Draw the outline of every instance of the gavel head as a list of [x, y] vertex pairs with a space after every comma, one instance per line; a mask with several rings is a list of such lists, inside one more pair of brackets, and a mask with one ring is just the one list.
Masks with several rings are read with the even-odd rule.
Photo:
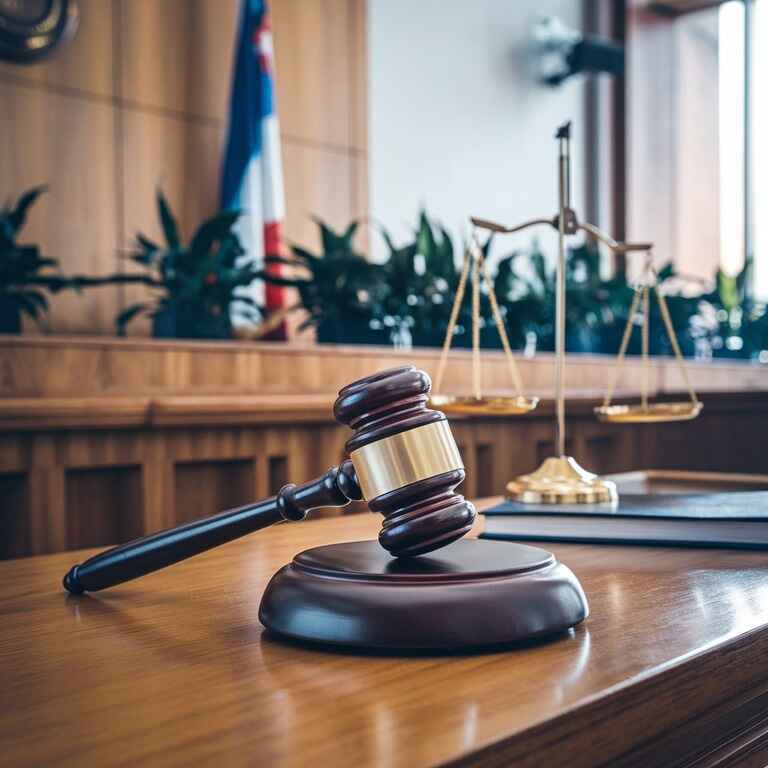
[[465, 477], [464, 467], [446, 417], [442, 412], [427, 409], [427, 404], [431, 383], [428, 375], [411, 365], [387, 370], [359, 380], [342, 389], [334, 406], [334, 414], [337, 420], [351, 427], [355, 432], [346, 445], [364, 496], [371, 510], [385, 515], [378, 542], [393, 555], [403, 557], [421, 554], [440, 548], [460, 538], [471, 529], [476, 514], [474, 506], [453, 490]]

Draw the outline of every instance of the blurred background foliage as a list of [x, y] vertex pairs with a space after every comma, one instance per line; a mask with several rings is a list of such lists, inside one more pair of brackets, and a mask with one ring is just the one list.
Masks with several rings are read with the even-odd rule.
[[[446, 229], [421, 210], [409, 241], [397, 244], [384, 227], [378, 230], [386, 245], [387, 257], [381, 264], [370, 263], [352, 245], [358, 221], [339, 234], [317, 219], [323, 250], [318, 255], [294, 246], [291, 258], [269, 257], [298, 269], [291, 278], [275, 278], [262, 273], [264, 280], [299, 289], [300, 302], [296, 308], [306, 310], [305, 326], [314, 324], [320, 342], [393, 344], [397, 346], [441, 346], [457, 288], [465, 244], [458, 251]], [[689, 357], [768, 358], [768, 315], [765, 304], [753, 301], [749, 293], [751, 263], [733, 277], [718, 271], [710, 288], [676, 273], [671, 263], [656, 270], [683, 353]], [[631, 306], [635, 286], [620, 274], [607, 278], [601, 276], [600, 253], [594, 244], [584, 243], [569, 250], [566, 269], [567, 343], [568, 352], [616, 354]], [[529, 247], [492, 260], [495, 265], [493, 283], [511, 345], [528, 353], [554, 350], [555, 260], [546, 256], [535, 239]], [[657, 301], [651, 298], [650, 349], [653, 355], [672, 355]], [[466, 289], [452, 343], [454, 347], [471, 347], [471, 277]], [[502, 347], [493, 321], [488, 296], [481, 284], [481, 345], [486, 348]], [[636, 315], [628, 354], [640, 354], [640, 314]], [[489, 239], [482, 246], [486, 255], [498, 244]]]
[[[356, 220], [339, 233], [317, 218], [321, 247], [317, 254], [295, 244], [288, 255], [269, 254], [265, 261], [286, 267], [281, 277], [240, 261], [243, 252], [234, 227], [240, 211], [222, 211], [201, 224], [187, 245], [181, 241], [175, 217], [162, 193], [157, 191], [157, 208], [165, 243], [158, 244], [139, 234], [135, 250], [127, 257], [144, 270], [103, 276], [64, 275], [55, 259], [42, 255], [35, 244], [18, 242], [27, 214], [44, 188], [34, 188], [0, 210], [0, 332], [20, 333], [23, 312], [40, 321], [45, 318], [48, 302], [44, 293], [121, 283], [140, 283], [153, 291], [146, 301], [129, 306], [116, 320], [119, 331], [141, 312], [151, 315], [155, 337], [231, 338], [233, 315], [256, 323], [264, 318], [263, 308], [237, 290], [259, 280], [296, 289], [298, 300], [290, 311], [303, 313], [298, 330], [314, 327], [318, 342], [437, 347], [443, 343], [457, 289], [466, 243], [456, 246], [449, 232], [422, 209], [407, 241], [397, 243], [383, 226], [375, 229], [386, 245], [386, 257], [381, 263], [370, 262], [354, 243], [361, 223]], [[717, 357], [768, 360], [768, 314], [765, 303], [754, 300], [751, 292], [753, 264], [749, 261], [736, 276], [717, 271], [709, 286], [676, 273], [671, 264], [658, 268], [658, 281], [665, 296], [683, 355], [702, 359]], [[554, 349], [556, 272], [554, 257], [545, 255], [535, 239], [528, 248], [495, 257], [503, 241], [489, 238], [480, 246], [493, 270], [492, 281], [511, 345], [527, 354]], [[601, 276], [600, 252], [588, 241], [569, 250], [566, 268], [566, 345], [569, 352], [616, 354], [636, 289], [623, 274]], [[453, 347], [471, 347], [472, 312], [472, 282], [470, 274], [452, 341]], [[486, 348], [501, 348], [485, 286], [480, 284], [481, 345]], [[653, 355], [672, 355], [657, 301], [651, 300], [650, 349]], [[639, 355], [641, 317], [638, 313], [628, 352]]]

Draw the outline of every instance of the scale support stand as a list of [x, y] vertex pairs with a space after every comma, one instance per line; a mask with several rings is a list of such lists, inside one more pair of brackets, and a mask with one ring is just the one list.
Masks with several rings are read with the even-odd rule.
[[619, 243], [592, 224], [580, 222], [571, 205], [570, 121], [559, 127], [556, 134], [559, 146], [558, 168], [559, 172], [559, 213], [552, 219], [541, 218], [528, 221], [511, 228], [488, 220], [472, 217], [471, 222], [476, 227], [499, 233], [514, 233], [537, 225], [548, 225], [558, 230], [558, 255], [556, 277], [555, 399], [556, 409], [556, 455], [546, 459], [536, 471], [516, 478], [508, 483], [506, 489], [507, 497], [524, 503], [539, 504], [590, 504], [603, 503], [615, 505], [619, 499], [615, 484], [583, 469], [574, 458], [566, 455], [565, 394], [565, 318], [566, 290], [565, 279], [566, 251], [565, 238], [583, 231], [602, 242], [615, 253], [651, 249], [648, 243]]

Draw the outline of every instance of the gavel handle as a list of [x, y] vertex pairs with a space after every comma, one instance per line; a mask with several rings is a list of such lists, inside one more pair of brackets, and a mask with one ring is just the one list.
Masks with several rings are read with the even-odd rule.
[[347, 460], [337, 467], [332, 468], [320, 478], [299, 486], [292, 484], [285, 485], [277, 495], [255, 504], [225, 511], [219, 514], [147, 536], [105, 551], [74, 567], [64, 576], [63, 585], [71, 593], [75, 594], [107, 588], [160, 569], [255, 531], [285, 520], [303, 520], [311, 509], [326, 506], [343, 506], [352, 500], [360, 500], [362, 496], [351, 462]]

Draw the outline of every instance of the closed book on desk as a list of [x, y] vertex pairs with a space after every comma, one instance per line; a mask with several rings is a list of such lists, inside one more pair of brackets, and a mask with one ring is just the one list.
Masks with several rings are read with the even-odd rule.
[[485, 511], [485, 528], [481, 538], [570, 542], [768, 549], [768, 491], [708, 494], [622, 495], [617, 507], [601, 505], [536, 505], [507, 501]]

